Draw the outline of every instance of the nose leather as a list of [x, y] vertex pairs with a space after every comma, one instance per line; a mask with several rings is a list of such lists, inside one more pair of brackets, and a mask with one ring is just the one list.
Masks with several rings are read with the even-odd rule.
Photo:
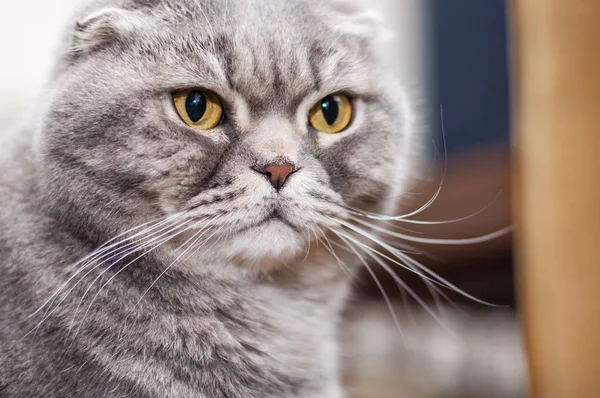
[[262, 172], [268, 179], [273, 187], [278, 191], [282, 189], [288, 178], [293, 171], [293, 165], [287, 163], [283, 164], [271, 164], [267, 165], [263, 168]]

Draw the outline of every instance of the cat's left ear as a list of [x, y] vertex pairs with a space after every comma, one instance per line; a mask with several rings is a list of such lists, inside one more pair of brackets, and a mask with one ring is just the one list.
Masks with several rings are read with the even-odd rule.
[[134, 35], [135, 32], [143, 28], [143, 24], [141, 16], [137, 12], [116, 8], [105, 8], [93, 12], [85, 16], [77, 21], [72, 36], [70, 50], [70, 54], [75, 56], [91, 52], [116, 40], [126, 40]]
[[335, 30], [341, 34], [369, 40], [386, 41], [390, 40], [394, 38], [394, 32], [385, 26], [383, 16], [378, 12], [374, 10], [365, 10], [342, 16], [340, 22], [339, 20], [335, 26]]

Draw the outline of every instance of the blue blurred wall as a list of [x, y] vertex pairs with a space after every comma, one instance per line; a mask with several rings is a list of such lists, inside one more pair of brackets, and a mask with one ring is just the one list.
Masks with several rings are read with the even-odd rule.
[[[431, 4], [434, 72], [434, 87], [437, 103], [443, 106], [445, 132], [449, 152], [455, 152], [494, 142], [508, 142], [509, 132], [509, 114], [507, 48], [506, 32], [505, 3], [501, 0], [432, 0]], [[438, 127], [438, 135], [440, 128], [439, 115], [433, 125]]]

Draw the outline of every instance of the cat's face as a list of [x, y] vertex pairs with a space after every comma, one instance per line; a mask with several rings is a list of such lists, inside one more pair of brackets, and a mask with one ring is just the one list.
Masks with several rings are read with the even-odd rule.
[[333, 223], [330, 217], [346, 218], [348, 206], [370, 209], [386, 205], [384, 198], [398, 195], [403, 161], [409, 150], [400, 94], [376, 54], [372, 22], [325, 2], [265, 0], [144, 2], [144, 7], [127, 2], [122, 8], [102, 8], [86, 15], [74, 34], [71, 56], [63, 63], [44, 122], [41, 148], [45, 167], [47, 197], [57, 215], [99, 241], [140, 223], [176, 213], [189, 222], [190, 233], [207, 226], [212, 248], [222, 255], [255, 263], [270, 258], [286, 259], [301, 254], [309, 241], [323, 234]]

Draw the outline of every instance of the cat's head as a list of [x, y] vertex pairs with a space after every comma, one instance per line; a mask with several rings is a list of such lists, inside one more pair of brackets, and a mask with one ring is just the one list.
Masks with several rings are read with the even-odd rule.
[[378, 51], [381, 29], [371, 14], [330, 1], [294, 0], [109, 0], [84, 8], [70, 36], [70, 47], [62, 57], [40, 131], [40, 153], [43, 164], [45, 199], [54, 216], [85, 237], [101, 241], [142, 223], [174, 215], [184, 238], [197, 237], [224, 256], [254, 264], [275, 258], [285, 260], [303, 253], [308, 243], [323, 234], [338, 220], [347, 217], [350, 208], [385, 211], [401, 191], [408, 153], [412, 152], [406, 100]]

